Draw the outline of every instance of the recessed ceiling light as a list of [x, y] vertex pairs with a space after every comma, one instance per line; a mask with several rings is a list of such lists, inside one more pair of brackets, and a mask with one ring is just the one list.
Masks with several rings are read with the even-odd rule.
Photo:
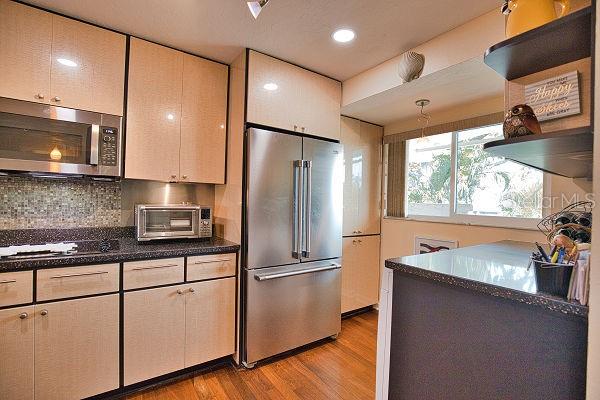
[[355, 38], [355, 34], [353, 30], [349, 29], [340, 29], [336, 31], [335, 31], [332, 36], [335, 41], [342, 43], [346, 43], [351, 41]]
[[63, 58], [58, 58], [57, 61], [63, 65], [70, 67], [77, 67], [77, 63], [71, 60]]
[[167, 115], [167, 119], [170, 120], [174, 120], [174, 115], [170, 113], [168, 114]]
[[278, 89], [278, 85], [276, 83], [270, 82], [271, 83], [267, 83], [262, 87], [266, 90], [270, 91], [274, 91]]

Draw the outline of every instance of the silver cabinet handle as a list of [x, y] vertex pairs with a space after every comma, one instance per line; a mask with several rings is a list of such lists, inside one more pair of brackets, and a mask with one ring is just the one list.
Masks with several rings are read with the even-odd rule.
[[305, 127], [301, 127], [301, 130], [304, 134], [305, 130]]
[[42, 316], [46, 316], [48, 314], [48, 310], [45, 309], [40, 312], [40, 313]]
[[28, 313], [24, 312], [25, 313], [21, 313], [19, 316], [19, 318], [23, 320], [24, 319], [28, 318]]
[[306, 169], [306, 191], [304, 197], [305, 206], [304, 213], [304, 232], [305, 230], [303, 257], [310, 258], [311, 246], [311, 224], [312, 206], [311, 202], [312, 192], [312, 161], [303, 161], [304, 168]]
[[178, 175], [170, 175], [171, 180], [176, 180], [177, 176]]
[[292, 257], [298, 259], [301, 257], [301, 252], [302, 222], [303, 207], [302, 202], [302, 192], [301, 187], [303, 180], [303, 160], [295, 160], [293, 163], [294, 172], [293, 177], [294, 181], [293, 186], [293, 206], [292, 243]]
[[296, 125], [294, 125], [294, 131], [297, 131], [298, 130], [298, 126]]
[[182, 175], [182, 179], [187, 179], [187, 175]]
[[59, 102], [61, 101], [61, 98], [57, 96], [56, 96], [52, 98], [52, 101]]
[[361, 244], [362, 242], [362, 240], [358, 239], [360, 240], [354, 240], [352, 241], [355, 245], [355, 243]]
[[302, 270], [286, 272], [275, 274], [255, 275], [255, 279], [259, 281], [263, 281], [276, 279], [281, 278], [294, 276], [312, 273], [319, 272], [323, 272], [332, 270], [341, 269], [341, 264], [332, 263], [330, 266], [319, 267]]
[[100, 142], [99, 144], [100, 136], [100, 126], [96, 124], [92, 124], [90, 130], [90, 140], [89, 149], [90, 159], [89, 161], [90, 165], [98, 165], [99, 161], [99, 152]]
[[179, 295], [181, 295], [185, 292], [181, 289], [179, 289], [175, 292]]
[[39, 93], [35, 95], [35, 98], [40, 99], [44, 99], [45, 95], [41, 93]]
[[132, 268], [132, 271], [136, 271], [149, 270], [158, 269], [176, 267], [180, 265], [178, 264], [168, 264], [164, 265], [152, 266], [144, 267], [140, 267]]
[[229, 259], [214, 259], [216, 260], [206, 261], [197, 261], [192, 263], [192, 265], [196, 265], [209, 264], [220, 262], [225, 262], [232, 261]]
[[6, 280], [0, 281], [0, 284], [5, 284], [16, 283], [17, 281], [13, 279], [14, 280]]
[[95, 272], [79, 273], [51, 276], [51, 279], [57, 279], [74, 277], [98, 275], [109, 274], [109, 272], [107, 271], [97, 271]]
[[190, 288], [189, 291], [190, 293], [194, 293], [195, 291], [195, 289], [194, 288]]

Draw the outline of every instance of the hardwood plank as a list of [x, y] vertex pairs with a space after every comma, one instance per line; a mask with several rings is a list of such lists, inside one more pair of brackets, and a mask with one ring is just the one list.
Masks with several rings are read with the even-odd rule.
[[235, 367], [230, 365], [207, 371], [192, 378], [183, 380], [163, 387], [127, 397], [128, 400], [224, 400], [229, 399], [252, 400], [316, 400], [343, 399], [352, 400], [373, 399], [375, 395], [375, 374], [377, 311], [372, 311], [342, 320], [342, 331], [337, 340], [323, 343], [259, 365], [251, 370]]

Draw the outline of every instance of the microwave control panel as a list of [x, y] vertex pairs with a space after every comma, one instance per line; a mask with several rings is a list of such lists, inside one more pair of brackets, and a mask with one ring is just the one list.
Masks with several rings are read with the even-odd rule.
[[100, 140], [100, 164], [106, 166], [116, 166], [118, 161], [118, 131], [116, 128], [108, 127], [101, 127]]

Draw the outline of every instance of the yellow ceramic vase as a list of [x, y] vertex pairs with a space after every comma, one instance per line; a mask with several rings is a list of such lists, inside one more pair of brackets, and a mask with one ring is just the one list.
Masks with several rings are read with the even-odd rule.
[[[565, 15], [570, 11], [570, 4], [569, 0], [510, 0], [508, 6], [510, 11], [506, 25], [506, 36], [510, 38], [524, 32], [535, 28], [552, 21]], [[555, 3], [560, 4], [560, 11], [557, 15]]]

